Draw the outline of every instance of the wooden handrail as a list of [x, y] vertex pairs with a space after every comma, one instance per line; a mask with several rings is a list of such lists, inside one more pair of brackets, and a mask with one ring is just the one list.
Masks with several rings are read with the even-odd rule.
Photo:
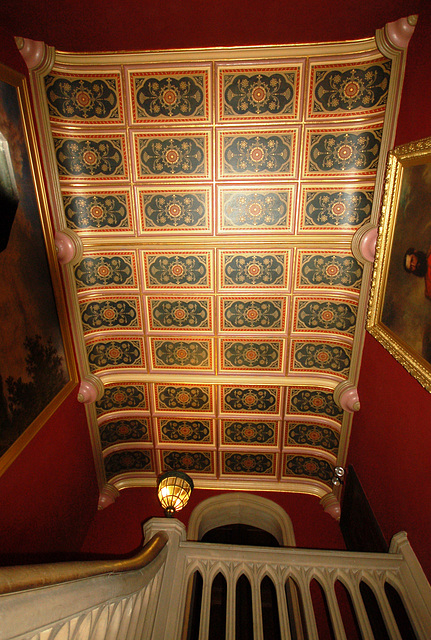
[[128, 559], [108, 560], [80, 561], [46, 564], [5, 567], [0, 567], [0, 595], [57, 584], [105, 574], [122, 572], [142, 569], [153, 561], [167, 544], [168, 536], [163, 532], [157, 532], [148, 542], [136, 556]]

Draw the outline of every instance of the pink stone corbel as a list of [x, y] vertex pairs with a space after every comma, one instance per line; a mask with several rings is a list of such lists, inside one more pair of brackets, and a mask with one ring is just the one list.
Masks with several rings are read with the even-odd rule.
[[392, 45], [399, 49], [406, 49], [412, 36], [418, 19], [418, 15], [410, 15], [410, 16], [401, 18], [393, 22], [387, 23], [385, 26], [385, 33], [387, 38]]
[[54, 241], [58, 260], [60, 264], [64, 265], [77, 262], [82, 258], [83, 250], [82, 242], [75, 232], [66, 229], [64, 231], [56, 231]]
[[49, 47], [43, 42], [21, 37], [15, 37], [15, 43], [25, 62], [29, 70], [34, 71], [43, 69], [44, 73], [48, 73], [51, 69], [54, 63], [55, 55], [55, 51], [54, 47]]
[[409, 15], [411, 16], [401, 18], [393, 22], [389, 22], [381, 29], [377, 29], [375, 36], [377, 46], [381, 53], [387, 57], [396, 60], [402, 53], [406, 51], [407, 47], [412, 36], [418, 19], [418, 15]]
[[336, 520], [339, 521], [341, 516], [341, 506], [339, 501], [333, 493], [330, 492], [321, 498], [320, 503], [323, 508], [325, 513], [327, 513]]
[[374, 227], [367, 230], [362, 236], [359, 248], [362, 256], [365, 260], [369, 262], [373, 262], [375, 257], [376, 250], [377, 236], [377, 227]]
[[361, 262], [373, 262], [375, 258], [378, 230], [376, 226], [370, 223], [360, 228], [353, 237], [352, 242], [352, 252], [356, 259]]
[[119, 496], [120, 495], [118, 489], [112, 485], [107, 482], [103, 487], [99, 494], [98, 507], [99, 511], [104, 509], [114, 503]]
[[89, 404], [95, 402], [101, 398], [104, 394], [104, 386], [102, 380], [93, 374], [88, 374], [81, 382], [77, 398], [79, 402], [85, 404]]
[[334, 400], [339, 407], [345, 411], [352, 413], [356, 412], [360, 410], [360, 402], [357, 387], [347, 380], [338, 384], [333, 393]]

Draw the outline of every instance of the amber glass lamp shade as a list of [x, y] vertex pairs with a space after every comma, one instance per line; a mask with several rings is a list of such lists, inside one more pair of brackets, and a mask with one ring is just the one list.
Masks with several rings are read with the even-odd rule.
[[186, 473], [179, 471], [167, 471], [158, 477], [158, 498], [164, 510], [167, 517], [173, 517], [175, 513], [183, 508], [187, 504], [194, 486], [191, 478]]

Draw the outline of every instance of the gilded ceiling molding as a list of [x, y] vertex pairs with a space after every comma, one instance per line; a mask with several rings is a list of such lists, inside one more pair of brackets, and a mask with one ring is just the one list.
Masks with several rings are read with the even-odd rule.
[[83, 255], [83, 247], [81, 239], [74, 232], [67, 229], [62, 230], [64, 231], [57, 231], [54, 238], [57, 256], [58, 260], [61, 265], [69, 264], [70, 263], [75, 264], [81, 260]]
[[93, 374], [88, 374], [81, 382], [77, 398], [78, 401], [85, 404], [93, 403], [102, 398], [104, 394], [104, 385], [101, 379], [97, 376]]
[[[380, 215], [382, 198], [384, 189], [385, 159], [389, 150], [393, 147], [404, 77], [407, 49], [408, 44], [413, 34], [418, 15], [412, 15], [387, 24], [375, 32], [375, 43], [380, 53], [391, 60], [391, 73], [385, 113], [385, 123], [381, 142], [380, 159], [375, 181], [373, 202], [370, 222], [359, 229], [353, 237], [351, 247], [353, 254], [358, 261], [364, 265], [362, 284], [363, 290], [368, 290], [371, 282], [371, 267], [374, 259], [375, 243], [377, 235], [376, 229]], [[353, 345], [349, 377], [353, 385], [357, 383], [361, 364], [365, 322], [367, 311], [367, 299], [365, 295], [359, 304], [356, 324], [357, 330], [355, 335], [356, 339]], [[345, 439], [348, 443], [348, 432]]]
[[358, 393], [356, 386], [348, 380], [342, 382], [335, 388], [334, 393], [334, 400], [339, 407], [348, 412], [352, 413], [360, 410], [360, 403]]
[[378, 229], [374, 224], [370, 223], [358, 229], [352, 240], [352, 252], [356, 259], [361, 262], [373, 262], [375, 257]]
[[193, 510], [188, 523], [187, 540], [198, 541], [210, 530], [217, 527], [230, 524], [241, 524], [256, 526], [272, 534], [277, 540], [281, 546], [296, 546], [292, 521], [284, 509], [274, 502], [268, 499], [246, 493], [235, 492], [213, 497], [203, 501]]
[[116, 487], [109, 483], [106, 483], [102, 488], [99, 495], [98, 506], [99, 511], [104, 509], [114, 503], [118, 497], [119, 497], [120, 493]]
[[[323, 381], [311, 376], [307, 376], [293, 375], [289, 377], [278, 377], [274, 375], [265, 375], [265, 385], [276, 385], [280, 387], [305, 386], [309, 385], [324, 388], [332, 391], [337, 386], [337, 381], [328, 378]], [[196, 382], [196, 375], [187, 373], [172, 373], [168, 372], [163, 374], [163, 381], [167, 383], [178, 384], [192, 384]], [[199, 377], [200, 384], [232, 384], [232, 376], [228, 374], [216, 374], [203, 372]], [[105, 385], [113, 383], [126, 384], [130, 382], [130, 377], [127, 372], [119, 371], [114, 373], [101, 371], [99, 375], [102, 378]], [[138, 370], [134, 376], [135, 381], [140, 383], [155, 382], [161, 381], [159, 372], [142, 373]], [[242, 375], [241, 380], [241, 385], [256, 385], [256, 377], [251, 375]]]
[[400, 103], [400, 99], [404, 78], [407, 47], [412, 36], [418, 19], [418, 15], [412, 15], [387, 24], [382, 28], [375, 31], [375, 40], [377, 47], [382, 54], [391, 60], [391, 77], [385, 114], [385, 124], [381, 148], [381, 162], [376, 177], [373, 207], [371, 222], [377, 223], [380, 213], [380, 205], [383, 192], [385, 168], [384, 158], [386, 158], [387, 153], [393, 146]]
[[[44, 114], [45, 106], [44, 92], [45, 94], [44, 77], [49, 74], [54, 66], [57, 54], [55, 48], [43, 42], [21, 37], [15, 37], [15, 43], [29, 70], [31, 91], [36, 117], [36, 122], [39, 126], [39, 114]], [[46, 114], [41, 116], [42, 127], [37, 126], [42, 158], [50, 158], [44, 168], [45, 175], [54, 176], [57, 172], [57, 164], [51, 156], [52, 148], [52, 139], [49, 118]], [[48, 197], [55, 222], [54, 226], [57, 231], [64, 231], [68, 228], [64, 222], [63, 203], [59, 186], [56, 181], [51, 179], [46, 181]]]
[[[155, 485], [157, 474], [172, 466], [189, 470], [198, 489], [295, 491], [323, 498], [332, 488], [333, 467], [346, 461], [353, 412], [359, 408], [356, 387], [360, 368], [373, 249], [384, 181], [385, 159], [394, 139], [406, 52], [396, 44], [406, 43], [414, 24], [407, 18], [379, 30], [376, 36], [354, 42], [177, 51], [86, 53], [57, 52], [41, 43], [18, 39], [17, 44], [27, 62], [51, 210], [53, 218], [81, 380], [101, 493], [107, 482], [117, 489]], [[91, 383], [90, 371], [106, 390], [99, 403]], [[254, 89], [239, 93], [231, 87], [234, 77]], [[284, 152], [271, 156], [274, 139]], [[336, 387], [344, 406], [333, 401]], [[155, 72], [156, 95], [150, 82]]]
[[[319, 480], [315, 480], [309, 477], [294, 477], [284, 478], [280, 481], [276, 480], [267, 481], [264, 486], [261, 477], [255, 478], [251, 477], [243, 478], [235, 476], [234, 488], [242, 492], [267, 490], [277, 492], [288, 492], [301, 493], [314, 496], [320, 500], [328, 491], [328, 485]], [[108, 479], [119, 491], [129, 488], [142, 487], [156, 487], [156, 480], [152, 472], [146, 475], [142, 472], [127, 471]], [[195, 489], [200, 489], [224, 491], [232, 491], [233, 484], [231, 478], [222, 477], [218, 478], [194, 474], [193, 479]], [[115, 445], [105, 450], [101, 456], [102, 464], [108, 455], [115, 452], [125, 452], [134, 448], [132, 443], [127, 445]], [[148, 447], [144, 450], [141, 446], [141, 451], [152, 451]], [[331, 466], [336, 466], [332, 459]], [[326, 458], [320, 457], [328, 462]], [[99, 486], [103, 485], [102, 481]]]
[[341, 514], [341, 507], [340, 503], [336, 497], [331, 491], [321, 498], [320, 503], [324, 509], [325, 513], [327, 513], [336, 520], [339, 521]]

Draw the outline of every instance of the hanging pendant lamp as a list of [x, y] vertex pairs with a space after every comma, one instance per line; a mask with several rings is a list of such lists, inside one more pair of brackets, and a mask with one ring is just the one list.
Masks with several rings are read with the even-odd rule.
[[166, 517], [173, 517], [175, 513], [183, 508], [187, 504], [194, 486], [192, 479], [185, 473], [181, 471], [168, 471], [159, 476], [158, 481], [158, 498], [164, 510]]

